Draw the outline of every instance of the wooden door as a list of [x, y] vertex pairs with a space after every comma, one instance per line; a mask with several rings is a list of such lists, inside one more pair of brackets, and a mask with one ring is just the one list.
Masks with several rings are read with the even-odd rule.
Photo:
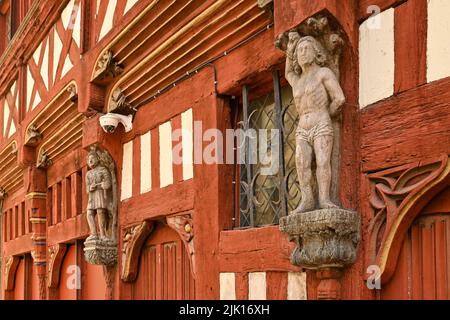
[[150, 235], [143, 248], [140, 258], [138, 276], [132, 287], [132, 298], [140, 300], [169, 300], [194, 299], [194, 280], [191, 269], [191, 265], [188, 254], [184, 245], [177, 233], [167, 226], [162, 224], [158, 224], [154, 232]]
[[400, 254], [395, 272], [390, 282], [381, 288], [381, 299], [420, 299], [433, 300], [450, 299], [450, 187], [449, 187], [432, 200], [415, 220], [409, 230], [404, 240], [402, 249]]

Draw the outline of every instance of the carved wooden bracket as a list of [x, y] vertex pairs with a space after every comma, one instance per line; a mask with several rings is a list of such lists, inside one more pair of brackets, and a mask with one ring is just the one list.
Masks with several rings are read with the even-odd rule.
[[15, 140], [11, 145], [11, 153], [14, 157], [17, 156], [18, 152], [17, 142], [16, 144]]
[[26, 135], [24, 144], [27, 146], [36, 146], [42, 138], [42, 135], [38, 130], [36, 126], [37, 125], [32, 124], [28, 129]]
[[375, 215], [370, 222], [369, 231], [369, 249], [367, 259], [367, 265], [377, 264], [381, 270], [381, 283], [387, 283], [395, 270], [403, 239], [407, 231], [417, 216], [429, 201], [450, 182], [450, 161], [446, 154], [439, 158], [428, 161], [417, 162], [379, 172], [368, 175], [370, 186], [370, 204]]
[[[6, 200], [4, 199], [7, 197], [7, 193], [1, 186], [0, 189], [0, 201]], [[1, 205], [0, 207], [1, 209]]]
[[37, 167], [43, 169], [45, 169], [52, 164], [52, 160], [49, 157], [48, 153], [44, 150], [42, 149], [38, 156]]
[[123, 72], [123, 68], [114, 60], [114, 56], [111, 50], [106, 50], [101, 56], [97, 62], [96, 68], [93, 75], [92, 79], [93, 81], [98, 80], [103, 80], [106, 78], [113, 78], [119, 75]]
[[134, 115], [136, 111], [131, 105], [131, 104], [126, 101], [126, 96], [125, 96], [120, 88], [116, 88], [113, 92], [110, 99], [108, 109], [109, 113], [110, 112], [126, 115], [130, 115], [130, 114]]
[[17, 256], [10, 256], [6, 259], [5, 268], [5, 290], [9, 291], [14, 289], [15, 281], [15, 276], [20, 260], [21, 259]]
[[154, 228], [154, 222], [148, 221], [144, 221], [142, 224], [134, 226], [125, 231], [124, 234], [122, 254], [122, 272], [121, 279], [125, 282], [130, 282], [135, 281], [138, 273], [138, 267], [139, 257], [143, 246], [146, 240]]
[[194, 261], [195, 255], [194, 244], [193, 240], [194, 234], [194, 229], [192, 216], [189, 212], [188, 214], [178, 215], [166, 217], [167, 225], [178, 233], [184, 243], [187, 250], [188, 250], [189, 254], [192, 264], [192, 271], [195, 276], [195, 265]]
[[67, 249], [67, 244], [56, 244], [48, 248], [49, 256], [49, 264], [47, 282], [47, 286], [50, 288], [57, 288], [59, 285], [60, 273], [61, 267], [65, 253]]
[[71, 101], [75, 103], [78, 99], [78, 97], [77, 88], [75, 84], [72, 84], [68, 86], [67, 89], [66, 89], [69, 94], [69, 98]]
[[268, 13], [271, 18], [273, 17], [273, 0], [257, 0], [258, 6], [262, 9]]

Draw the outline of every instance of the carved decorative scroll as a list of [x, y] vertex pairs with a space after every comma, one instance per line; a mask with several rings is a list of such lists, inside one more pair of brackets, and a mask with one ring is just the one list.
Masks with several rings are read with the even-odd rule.
[[78, 99], [78, 97], [77, 88], [75, 84], [72, 84], [67, 87], [67, 91], [69, 94], [69, 98], [72, 102], [76, 102]]
[[15, 276], [20, 260], [20, 258], [16, 256], [10, 256], [6, 259], [5, 268], [5, 290], [9, 291], [14, 289], [15, 281]]
[[37, 163], [37, 167], [42, 169], [46, 169], [48, 167], [52, 164], [52, 160], [49, 157], [48, 153], [44, 150], [42, 149], [39, 155]]
[[450, 162], [447, 155], [440, 156], [440, 158], [424, 162], [417, 162], [379, 172], [368, 175], [370, 186], [370, 204], [374, 214], [369, 227], [369, 250], [367, 258], [367, 265], [376, 264], [381, 268], [381, 279], [382, 283], [388, 282], [395, 269], [403, 238], [414, 220], [426, 204], [441, 190], [450, 182]]
[[18, 149], [16, 141], [14, 141], [11, 145], [11, 154], [15, 157], [16, 157], [18, 153]]
[[269, 14], [269, 17], [273, 17], [273, 0], [257, 0], [258, 6]]
[[47, 284], [49, 288], [57, 288], [59, 285], [60, 273], [61, 267], [63, 260], [64, 255], [67, 249], [67, 244], [56, 244], [48, 248], [49, 256], [49, 266], [48, 273]]
[[24, 144], [28, 146], [36, 146], [42, 138], [42, 134], [39, 131], [35, 124], [32, 124], [28, 129], [26, 135], [25, 142]]
[[131, 105], [131, 104], [126, 101], [126, 97], [120, 88], [116, 88], [113, 92], [110, 99], [109, 104], [108, 111], [111, 112], [126, 115], [135, 114], [136, 111], [135, 111]]
[[193, 240], [194, 234], [194, 229], [192, 216], [189, 212], [188, 214], [178, 215], [166, 217], [166, 221], [169, 227], [176, 231], [179, 235], [184, 243], [187, 250], [188, 250], [189, 254], [192, 264], [192, 271], [195, 276], [195, 265], [194, 261], [195, 255], [194, 244]]
[[143, 246], [146, 240], [154, 228], [154, 222], [144, 221], [142, 224], [134, 226], [125, 231], [124, 234], [122, 254], [122, 272], [121, 279], [126, 282], [131, 282], [136, 280], [137, 275], [138, 271], [138, 267], [139, 257]]
[[123, 72], [123, 68], [115, 61], [113, 53], [109, 50], [106, 50], [101, 56], [97, 62], [96, 68], [93, 76], [93, 80], [102, 80], [106, 78], [113, 78], [119, 75]]

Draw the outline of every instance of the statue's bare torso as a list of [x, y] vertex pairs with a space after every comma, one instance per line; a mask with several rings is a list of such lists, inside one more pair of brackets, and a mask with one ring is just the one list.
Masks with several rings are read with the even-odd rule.
[[299, 115], [299, 121], [298, 126], [308, 131], [318, 124], [324, 124], [326, 123], [331, 125], [331, 120], [328, 109], [329, 103], [329, 98], [323, 81], [330, 69], [317, 67], [318, 68], [309, 74], [294, 78], [293, 94], [296, 108]]

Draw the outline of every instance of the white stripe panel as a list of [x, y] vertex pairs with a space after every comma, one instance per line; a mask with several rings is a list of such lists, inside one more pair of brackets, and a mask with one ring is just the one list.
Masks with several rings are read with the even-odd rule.
[[49, 88], [49, 40], [47, 37], [44, 44], [43, 42], [43, 44], [45, 47], [42, 64], [40, 67], [40, 71], [46, 90], [50, 89]]
[[53, 64], [53, 81], [56, 82], [56, 75], [58, 67], [59, 62], [61, 57], [62, 49], [62, 42], [57, 32], [56, 27], [54, 29], [54, 42], [53, 40], [54, 45]]
[[444, 78], [449, 77], [450, 73], [450, 21], [449, 17], [450, 11], [450, 0], [428, 0], [428, 15], [427, 66], [427, 81], [430, 82]]
[[307, 300], [306, 272], [290, 272], [289, 271], [288, 276], [287, 299], [290, 300]]
[[126, 13], [139, 1], [137, 0], [128, 0], [126, 4], [126, 6], [124, 12], [125, 13]]
[[129, 141], [123, 145], [123, 152], [122, 173], [121, 196], [121, 201], [126, 199], [131, 198], [132, 194], [133, 160], [133, 141]]
[[69, 26], [69, 24], [71, 20], [72, 13], [75, 2], [75, 0], [70, 0], [70, 1], [67, 5], [63, 11], [61, 15], [61, 19], [65, 30], [67, 30]]
[[182, 141], [182, 146], [183, 168], [183, 180], [188, 180], [193, 178], [193, 122], [192, 109], [190, 109], [185, 112], [183, 112], [181, 116], [182, 124], [182, 134], [183, 132]]
[[360, 25], [359, 58], [360, 63], [359, 96], [360, 107], [363, 108], [382, 99], [387, 98], [393, 95], [394, 87], [394, 74], [395, 66], [394, 43], [394, 9], [392, 8], [370, 18]]
[[236, 300], [235, 276], [235, 273], [220, 273], [220, 300]]
[[254, 272], [248, 274], [249, 288], [248, 296], [249, 300], [266, 300], [266, 272]]
[[172, 127], [170, 121], [159, 126], [159, 149], [160, 171], [160, 187], [162, 188], [167, 186], [173, 184], [173, 177], [172, 144]]
[[141, 157], [140, 162], [141, 166], [140, 171], [141, 178], [140, 193], [142, 194], [148, 192], [152, 190], [152, 184], [151, 161], [151, 133], [150, 131], [145, 134], [141, 136]]
[[10, 114], [10, 111], [7, 99], [5, 97], [4, 101], [4, 105], [3, 122], [3, 135], [6, 136], [7, 136], [7, 131], [6, 133], [9, 118]]
[[117, 0], [108, 0], [108, 5], [104, 20], [101, 29], [101, 31], [99, 36], [99, 40], [103, 38], [112, 28], [113, 26], [113, 22], [114, 14], [116, 7], [117, 3]]

